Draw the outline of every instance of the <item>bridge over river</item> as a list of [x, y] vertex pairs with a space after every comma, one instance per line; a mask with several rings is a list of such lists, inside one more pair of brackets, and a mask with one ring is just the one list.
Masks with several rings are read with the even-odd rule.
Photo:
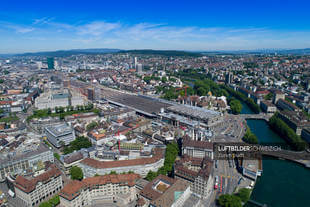
[[245, 119], [260, 119], [264, 120], [269, 121], [270, 117], [271, 119], [272, 114], [261, 113], [257, 114], [243, 114], [237, 115]]
[[297, 152], [298, 151], [283, 150], [279, 150], [277, 151], [263, 151], [262, 154], [263, 155], [269, 156], [281, 159], [289, 160], [303, 165], [308, 168], [310, 168], [310, 153], [305, 151]]

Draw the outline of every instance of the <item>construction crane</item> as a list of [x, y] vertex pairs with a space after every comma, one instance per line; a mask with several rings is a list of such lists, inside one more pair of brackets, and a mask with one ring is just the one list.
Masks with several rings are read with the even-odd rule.
[[180, 88], [176, 88], [175, 91], [183, 90], [184, 88], [185, 93], [185, 97], [187, 97], [187, 88], [189, 88], [189, 86], [185, 85], [184, 86]]

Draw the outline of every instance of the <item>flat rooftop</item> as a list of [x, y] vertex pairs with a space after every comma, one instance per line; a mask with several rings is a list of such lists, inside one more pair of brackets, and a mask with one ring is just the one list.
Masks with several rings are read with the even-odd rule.
[[1, 154], [0, 159], [0, 166], [5, 166], [16, 161], [24, 159], [25, 160], [30, 157], [44, 152], [49, 151], [49, 149], [45, 146], [42, 144], [38, 145], [37, 145], [31, 149], [27, 150], [24, 151], [26, 152], [20, 153], [13, 152], [6, 155]]
[[182, 114], [188, 116], [195, 117], [204, 120], [218, 116], [222, 115], [221, 114], [221, 113], [216, 111], [210, 110], [204, 108], [187, 105], [175, 105], [168, 107], [167, 110], [180, 114]]
[[160, 112], [161, 108], [166, 108], [172, 105], [158, 100], [159, 99], [154, 99], [143, 96], [135, 95], [128, 94], [115, 91], [106, 90], [102, 89], [102, 92], [105, 97], [108, 101], [117, 105], [124, 106], [126, 106], [135, 110], [138, 112], [143, 113], [147, 112], [146, 113], [150, 115], [153, 114], [153, 115]]
[[47, 130], [56, 137], [61, 136], [62, 136], [72, 133], [72, 128], [66, 124], [64, 123], [65, 124], [60, 124], [52, 126], [45, 127], [46, 131]]

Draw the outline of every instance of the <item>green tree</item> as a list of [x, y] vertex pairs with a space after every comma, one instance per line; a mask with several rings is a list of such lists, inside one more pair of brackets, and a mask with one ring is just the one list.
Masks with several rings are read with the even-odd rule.
[[242, 106], [241, 102], [236, 99], [231, 99], [233, 100], [229, 101], [230, 108], [233, 114], [240, 114], [242, 110]]
[[251, 144], [258, 144], [258, 140], [255, 134], [251, 132], [250, 128], [247, 126], [246, 132], [243, 138], [242, 138], [244, 142]]
[[47, 202], [43, 202], [38, 206], [41, 207], [53, 207], [50, 203], [46, 201]]
[[151, 76], [146, 76], [142, 79], [148, 84], [150, 84], [151, 78], [152, 80]]
[[273, 94], [271, 93], [267, 93], [269, 94], [265, 95], [264, 99], [267, 100], [271, 100], [273, 98]]
[[57, 195], [53, 197], [49, 200], [49, 202], [52, 206], [56, 206], [60, 203], [60, 199], [58, 195]]
[[246, 188], [241, 188], [243, 189], [240, 189], [238, 193], [237, 192], [237, 196], [241, 199], [242, 202], [246, 203], [250, 198], [251, 190]]
[[59, 154], [55, 152], [54, 155], [54, 157], [58, 160], [60, 160], [60, 155]]
[[70, 168], [70, 175], [72, 180], [82, 180], [83, 178], [83, 173], [82, 169], [76, 166], [74, 166]]
[[299, 136], [294, 132], [294, 130], [289, 127], [283, 120], [278, 117], [278, 113], [276, 113], [270, 118], [269, 122], [268, 122], [271, 128], [278, 133], [284, 138], [286, 142], [292, 146], [295, 150], [300, 151], [305, 150], [306, 146], [307, 148], [307, 143]]
[[203, 87], [199, 87], [197, 91], [197, 94], [200, 96], [205, 96], [207, 93], [206, 89]]
[[89, 131], [97, 127], [98, 125], [98, 123], [94, 121], [93, 121], [86, 126], [86, 130]]
[[146, 180], [151, 181], [155, 178], [157, 177], [157, 173], [150, 170], [147, 175], [146, 178]]
[[68, 154], [74, 152], [72, 151], [77, 151], [83, 148], [88, 148], [92, 146], [91, 142], [85, 137], [83, 136], [79, 136], [81, 137], [77, 137], [74, 141], [70, 142], [69, 146], [64, 147], [63, 152], [65, 153], [63, 154]]
[[163, 76], [161, 80], [164, 84], [165, 83], [167, 82], [167, 77], [165, 76]]
[[172, 82], [176, 82], [176, 79], [172, 77], [168, 79]]
[[220, 196], [218, 200], [219, 205], [223, 207], [242, 207], [242, 202], [240, 198], [234, 195], [224, 194]]

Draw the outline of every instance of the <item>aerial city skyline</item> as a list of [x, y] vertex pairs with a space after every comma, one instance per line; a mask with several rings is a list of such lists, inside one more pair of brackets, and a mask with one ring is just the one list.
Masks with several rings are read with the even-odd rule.
[[97, 48], [136, 49], [152, 49], [204, 51], [217, 50], [245, 50], [268, 49], [293, 49], [310, 47], [310, 28], [307, 22], [310, 16], [306, 9], [310, 6], [308, 1], [278, 1], [256, 0], [249, 3], [245, 1], [195, 1], [191, 2], [185, 1], [158, 1], [154, 2], [136, 1], [107, 2], [101, 1], [92, 1], [88, 4], [83, 1], [48, 1], [43, 4], [39, 1], [18, 2], [4, 1], [0, 6], [0, 53], [15, 53], [74, 49]]

